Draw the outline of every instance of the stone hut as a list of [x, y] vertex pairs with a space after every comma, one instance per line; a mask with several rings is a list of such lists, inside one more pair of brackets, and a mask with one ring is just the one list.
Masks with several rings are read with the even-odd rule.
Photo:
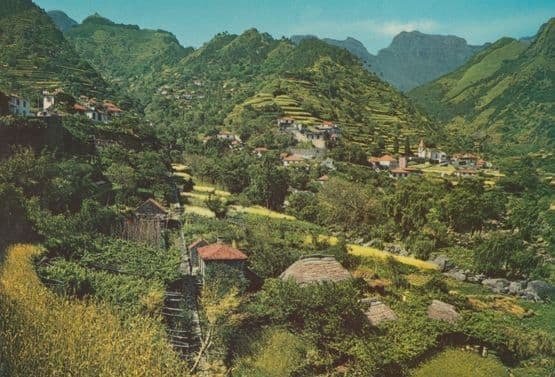
[[431, 304], [428, 307], [427, 311], [428, 317], [432, 319], [445, 321], [451, 323], [456, 322], [460, 317], [460, 315], [454, 306], [450, 304], [437, 300], [433, 300]]
[[203, 282], [207, 269], [210, 265], [223, 264], [234, 267], [239, 271], [243, 271], [245, 262], [247, 260], [247, 256], [239, 250], [229, 245], [221, 243], [215, 243], [197, 248], [198, 257], [198, 264], [199, 274], [202, 276]]
[[315, 283], [328, 282], [337, 282], [353, 278], [349, 271], [342, 266], [335, 258], [327, 256], [310, 256], [308, 257], [302, 258], [294, 263], [279, 276], [283, 280], [288, 280], [290, 279], [296, 282], [300, 285], [307, 285]]

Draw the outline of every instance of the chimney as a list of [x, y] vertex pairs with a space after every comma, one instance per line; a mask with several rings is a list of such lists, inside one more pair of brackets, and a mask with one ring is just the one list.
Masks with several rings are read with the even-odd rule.
[[399, 157], [399, 167], [402, 169], [406, 169], [407, 167], [407, 158], [406, 156], [403, 156]]

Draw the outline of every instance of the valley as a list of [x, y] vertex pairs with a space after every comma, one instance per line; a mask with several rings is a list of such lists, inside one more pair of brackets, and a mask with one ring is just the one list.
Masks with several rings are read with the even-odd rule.
[[402, 31], [375, 57], [358, 41], [301, 36], [277, 38], [253, 27], [239, 34], [220, 32], [198, 48], [183, 47], [173, 33], [114, 22], [96, 13], [77, 23], [62, 11], [46, 12], [29, 0], [0, 0], [0, 333], [0, 376], [237, 376], [241, 377], [350, 376], [408, 377], [412, 376], [545, 377], [555, 369], [555, 319], [553, 114], [553, 35], [554, 19], [549, 20], [530, 41], [506, 38], [475, 47], [461, 38]]

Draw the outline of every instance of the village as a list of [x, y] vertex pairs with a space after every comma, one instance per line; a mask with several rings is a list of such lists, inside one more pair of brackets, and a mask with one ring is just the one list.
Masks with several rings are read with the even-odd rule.
[[[476, 154], [467, 152], [455, 153], [450, 156], [442, 150], [425, 146], [424, 138], [419, 141], [417, 153], [408, 155], [395, 155], [387, 153], [377, 157], [372, 156], [367, 159], [368, 166], [379, 172], [385, 172], [392, 178], [397, 179], [415, 175], [420, 175], [424, 173], [423, 168], [430, 166], [437, 166], [441, 168], [440, 177], [454, 176], [460, 178], [476, 177], [484, 169], [491, 169], [493, 165]], [[326, 151], [336, 146], [342, 135], [340, 126], [333, 122], [325, 121], [318, 125], [310, 126], [297, 122], [291, 118], [279, 118], [276, 123], [280, 132], [292, 135], [298, 146], [291, 148], [288, 152], [284, 152], [280, 155], [284, 166], [300, 166], [315, 161], [321, 161], [333, 171], [333, 160], [326, 158]], [[221, 132], [217, 137], [221, 140], [230, 141], [232, 146], [242, 145], [239, 136], [226, 132]], [[257, 147], [253, 152], [259, 156], [269, 151], [266, 147]]]
[[17, 94], [6, 94], [0, 91], [0, 115], [12, 115], [22, 117], [34, 117], [46, 119], [57, 118], [64, 116], [66, 114], [79, 114], [85, 116], [93, 122], [109, 123], [113, 118], [120, 116], [123, 112], [119, 107], [112, 102], [107, 100], [100, 101], [94, 98], [90, 98], [86, 96], [80, 96], [79, 99], [72, 104], [65, 103], [60, 107], [55, 98], [63, 97], [66, 101], [72, 97], [64, 94], [63, 89], [57, 89], [53, 91], [44, 90], [41, 96], [41, 100], [37, 101], [37, 106], [34, 106], [32, 101], [24, 97]]

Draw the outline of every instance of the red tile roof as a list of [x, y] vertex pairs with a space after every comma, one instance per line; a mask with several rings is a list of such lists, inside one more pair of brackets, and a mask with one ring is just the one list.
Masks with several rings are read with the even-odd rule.
[[387, 154], [385, 155], [384, 155], [378, 158], [378, 161], [385, 161], [383, 162], [390, 161], [396, 161], [396, 159], [392, 156], [388, 154]]
[[216, 243], [210, 245], [204, 246], [198, 249], [198, 253], [201, 259], [206, 261], [207, 260], [246, 260], [247, 256], [239, 250], [224, 244]]
[[291, 155], [290, 155], [283, 158], [284, 161], [293, 162], [303, 161], [305, 160], [302, 156], [295, 154]]
[[74, 103], [73, 109], [80, 112], [83, 112], [87, 110], [85, 106], [81, 105], [76, 103], [75, 105]]

